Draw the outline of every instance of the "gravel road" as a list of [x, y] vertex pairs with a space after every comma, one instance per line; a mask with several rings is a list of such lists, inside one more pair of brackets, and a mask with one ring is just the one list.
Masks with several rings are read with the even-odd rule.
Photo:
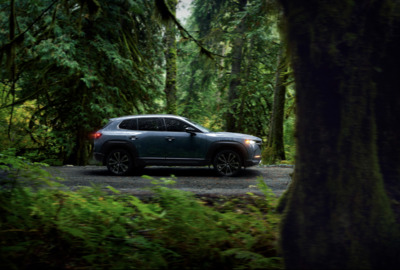
[[98, 185], [103, 187], [110, 186], [123, 192], [138, 196], [144, 196], [151, 195], [151, 192], [145, 188], [151, 186], [150, 180], [141, 175], [146, 175], [155, 179], [170, 178], [172, 174], [176, 183], [171, 188], [189, 191], [201, 196], [211, 196], [218, 195], [233, 196], [242, 195], [251, 192], [255, 194], [262, 194], [257, 187], [257, 179], [261, 177], [277, 196], [280, 196], [287, 188], [291, 180], [289, 173], [293, 172], [293, 167], [289, 166], [284, 166], [252, 167], [242, 171], [237, 177], [220, 177], [216, 176], [213, 170], [206, 167], [150, 167], [143, 170], [140, 175], [125, 176], [123, 177], [110, 175], [105, 167], [101, 166], [61, 166], [59, 167], [50, 167], [47, 169], [53, 176], [65, 179], [62, 183], [72, 189], [75, 189], [82, 186]]

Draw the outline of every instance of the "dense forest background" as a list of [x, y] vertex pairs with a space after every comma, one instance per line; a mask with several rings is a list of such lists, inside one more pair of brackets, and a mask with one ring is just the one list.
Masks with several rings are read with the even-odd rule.
[[[185, 23], [176, 18], [178, 0], [128, 0], [122, 1], [88, 0], [0, 1], [0, 86], [1, 94], [0, 117], [0, 150], [14, 148], [18, 154], [54, 164], [85, 164], [89, 162], [91, 149], [90, 134], [112, 117], [127, 114], [156, 113], [175, 113], [189, 117], [212, 129], [245, 132], [263, 137], [265, 141], [264, 162], [274, 163], [293, 159], [294, 111], [296, 116], [296, 156], [293, 180], [288, 190], [280, 199], [279, 240], [276, 235], [258, 238], [257, 244], [278, 241], [285, 269], [397, 269], [399, 264], [400, 236], [400, 144], [399, 140], [400, 94], [398, 90], [400, 19], [400, 0], [309, 0], [305, 1], [293, 0], [268, 1], [264, 0], [192, 0], [191, 15]], [[10, 243], [18, 243], [9, 232], [20, 233], [23, 245], [35, 232], [41, 240], [59, 234], [46, 227], [52, 221], [60, 230], [59, 214], [67, 197], [71, 210], [83, 209], [82, 218], [87, 216], [86, 208], [76, 204], [87, 200], [52, 189], [45, 189], [35, 192], [4, 186], [1, 199], [2, 212], [7, 214], [2, 236]], [[146, 219], [150, 213], [150, 220], [167, 221], [159, 204], [146, 208], [133, 199], [128, 205], [136, 205]], [[228, 224], [227, 237], [231, 239], [235, 233], [254, 232], [255, 228], [265, 228], [269, 233], [271, 227], [264, 223], [260, 227], [239, 225], [233, 230], [231, 212], [226, 223], [217, 220], [217, 225]], [[86, 241], [86, 235], [76, 230], [75, 222], [65, 217], [69, 233]], [[253, 262], [254, 254], [236, 248], [228, 253]], [[2, 163], [22, 167], [28, 164], [15, 157], [11, 162], [2, 153]], [[171, 220], [173, 225], [187, 225], [179, 219], [183, 214], [180, 210]], [[266, 269], [271, 260], [243, 269]], [[182, 205], [181, 195], [172, 201], [168, 190], [160, 189], [167, 192], [169, 202], [179, 201], [171, 209]], [[93, 197], [93, 210], [104, 200], [103, 195]], [[44, 221], [39, 230], [31, 230], [29, 221], [35, 224], [39, 219]], [[127, 213], [127, 222], [134, 220], [124, 205], [119, 213]], [[193, 238], [196, 247], [201, 239], [214, 239], [207, 234], [204, 238]], [[257, 214], [256, 222], [265, 215], [253, 207]], [[191, 211], [196, 204], [191, 201], [185, 209]], [[109, 236], [109, 214], [104, 223]], [[17, 215], [11, 209], [23, 209], [24, 214]], [[246, 222], [253, 214], [239, 215]], [[243, 235], [233, 239], [243, 245]], [[92, 245], [97, 257], [99, 243]], [[225, 258], [207, 254], [203, 258]], [[42, 200], [41, 192], [50, 196]], [[191, 221], [203, 220], [188, 216]], [[89, 213], [109, 213], [104, 210]], [[296, 87], [296, 101], [292, 100]], [[181, 232], [173, 227], [170, 232]], [[215, 268], [225, 264], [219, 261]]]
[[[283, 52], [280, 34], [282, 12], [276, 1], [252, 0], [231, 1], [227, 0], [193, 1], [190, 5], [184, 1], [124, 1], [82, 0], [16, 1], [2, 1], [0, 8], [0, 63], [1, 67], [0, 80], [0, 125], [3, 131], [0, 135], [0, 149], [15, 148], [18, 154], [52, 164], [69, 164], [84, 165], [91, 162], [91, 145], [90, 134], [104, 125], [110, 118], [124, 115], [152, 113], [168, 113], [181, 115], [192, 119], [215, 131], [221, 130], [248, 133], [265, 138], [264, 161], [270, 163], [286, 160], [293, 161], [294, 151], [293, 129], [294, 121], [294, 95], [290, 69]], [[175, 18], [176, 11], [183, 8], [190, 9], [191, 15], [183, 21]]]

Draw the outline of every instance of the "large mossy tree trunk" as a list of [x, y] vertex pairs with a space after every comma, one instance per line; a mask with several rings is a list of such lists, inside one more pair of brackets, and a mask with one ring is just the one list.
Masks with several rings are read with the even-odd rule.
[[[400, 43], [397, 38], [400, 37], [400, 24], [397, 16], [397, 21], [390, 22], [395, 25], [390, 29], [385, 29], [385, 32], [395, 38], [385, 41], [385, 51], [383, 62], [385, 63], [384, 70], [378, 66], [378, 71], [385, 71], [376, 73], [376, 82], [378, 89], [376, 101], [377, 121], [377, 135], [378, 153], [381, 173], [383, 174], [387, 194], [392, 198], [394, 212], [396, 213], [397, 221], [400, 225], [400, 209], [399, 205], [400, 199], [400, 141], [399, 137], [400, 133], [400, 96], [399, 81], [400, 67], [399, 63], [400, 55]], [[400, 11], [397, 9], [397, 15], [399, 16]], [[399, 9], [400, 4], [396, 6]]]
[[[397, 1], [379, 1], [367, 0], [361, 1], [281, 0], [288, 22], [287, 35], [295, 73], [297, 96], [297, 153], [294, 179], [290, 188], [281, 228], [281, 242], [286, 269], [390, 269], [398, 266], [400, 260], [397, 254], [399, 243], [398, 227], [390, 200], [384, 188], [389, 189], [388, 182], [400, 181], [398, 169], [389, 170], [383, 164], [391, 158], [399, 162], [399, 148], [392, 153], [388, 150], [393, 138], [383, 143], [385, 132], [391, 136], [396, 134], [385, 118], [390, 122], [398, 117], [399, 110], [394, 104], [400, 93], [390, 95], [387, 79], [394, 74], [400, 74], [399, 66], [390, 61], [392, 53], [400, 55], [394, 44], [397, 32]], [[391, 122], [393, 126], [399, 123]], [[392, 166], [397, 166], [389, 161]]]

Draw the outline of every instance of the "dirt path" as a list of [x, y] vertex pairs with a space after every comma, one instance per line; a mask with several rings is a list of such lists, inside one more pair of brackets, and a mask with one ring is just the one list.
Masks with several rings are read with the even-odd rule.
[[150, 167], [145, 169], [138, 175], [119, 177], [110, 175], [105, 167], [93, 166], [62, 166], [47, 168], [54, 176], [64, 178], [63, 183], [72, 189], [75, 189], [81, 186], [97, 185], [102, 187], [111, 186], [123, 192], [138, 196], [152, 194], [147, 188], [151, 186], [151, 180], [141, 175], [146, 175], [155, 179], [170, 178], [172, 177], [177, 182], [171, 188], [190, 191], [198, 195], [243, 195], [249, 192], [256, 194], [262, 194], [257, 187], [257, 179], [262, 179], [278, 197], [286, 190], [291, 180], [289, 173], [293, 172], [293, 167], [281, 167], [277, 166], [265, 167], [252, 167], [242, 171], [237, 177], [220, 177], [216, 176], [213, 170], [206, 167], [172, 167]]

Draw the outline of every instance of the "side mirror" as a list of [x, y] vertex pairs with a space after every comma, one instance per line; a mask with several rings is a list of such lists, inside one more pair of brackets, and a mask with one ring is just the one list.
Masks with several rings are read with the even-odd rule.
[[192, 127], [187, 127], [186, 129], [185, 127], [185, 132], [189, 133], [193, 136], [196, 136], [196, 130]]

